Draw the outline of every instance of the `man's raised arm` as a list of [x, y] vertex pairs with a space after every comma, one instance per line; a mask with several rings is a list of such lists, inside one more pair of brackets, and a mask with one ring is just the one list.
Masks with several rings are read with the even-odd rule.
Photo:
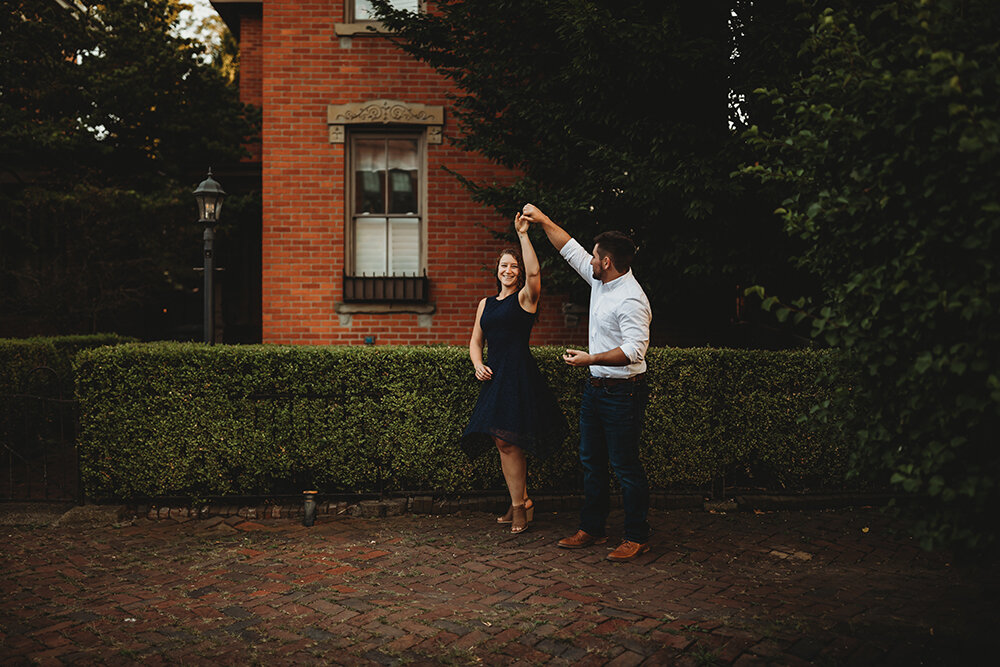
[[541, 226], [549, 240], [556, 250], [560, 251], [571, 238], [569, 234], [555, 223], [551, 219], [535, 206], [531, 204], [525, 204], [522, 211], [522, 216], [528, 219], [530, 223], [537, 224]]

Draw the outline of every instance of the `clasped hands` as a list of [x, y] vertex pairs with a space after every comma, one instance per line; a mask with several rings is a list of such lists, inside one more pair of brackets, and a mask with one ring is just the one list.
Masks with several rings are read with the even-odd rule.
[[544, 224], [548, 218], [543, 212], [533, 205], [529, 203], [523, 206], [522, 211], [518, 212], [515, 216], [514, 222], [516, 231], [520, 234], [527, 232], [531, 223], [540, 224]]

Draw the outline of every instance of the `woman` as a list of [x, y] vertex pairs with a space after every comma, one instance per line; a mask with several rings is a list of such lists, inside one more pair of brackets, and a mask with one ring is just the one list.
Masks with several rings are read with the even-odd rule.
[[[462, 436], [461, 447], [472, 459], [494, 443], [499, 452], [502, 470], [511, 497], [511, 505], [506, 514], [496, 519], [499, 524], [511, 524], [511, 533], [522, 533], [533, 518], [534, 507], [526, 491], [526, 452], [543, 458], [565, 439], [568, 430], [565, 418], [539, 371], [528, 347], [529, 336], [536, 317], [541, 287], [539, 263], [528, 235], [529, 222], [519, 214], [513, 219], [521, 250], [504, 249], [498, 257], [496, 275], [498, 295], [484, 298], [479, 303], [469, 347], [476, 378], [482, 383], [478, 400], [471, 419]], [[483, 360], [484, 347], [488, 347], [489, 366]]]

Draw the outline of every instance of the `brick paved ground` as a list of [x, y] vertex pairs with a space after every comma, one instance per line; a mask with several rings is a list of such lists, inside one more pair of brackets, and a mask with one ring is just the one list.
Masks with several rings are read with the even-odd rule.
[[946, 556], [923, 554], [907, 539], [890, 535], [888, 521], [875, 511], [728, 513], [653, 511], [654, 551], [629, 564], [604, 561], [609, 545], [578, 551], [559, 550], [554, 541], [576, 529], [574, 513], [540, 513], [528, 533], [512, 538], [482, 513], [442, 516], [407, 515], [376, 520], [324, 516], [310, 529], [291, 519], [246, 520], [236, 517], [182, 521], [142, 519], [120, 526], [36, 528], [0, 526], [0, 664], [13, 664], [456, 664], [711, 665], [976, 664], [997, 630], [997, 570], [950, 563]]

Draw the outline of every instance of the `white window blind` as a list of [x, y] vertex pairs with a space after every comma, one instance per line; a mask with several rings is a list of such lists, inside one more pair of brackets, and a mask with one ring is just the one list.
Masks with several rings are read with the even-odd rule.
[[391, 275], [415, 275], [419, 273], [419, 222], [412, 218], [394, 218], [389, 220], [390, 268]]
[[355, 230], [356, 249], [355, 254], [355, 275], [386, 275], [387, 266], [386, 237], [386, 223], [384, 218], [363, 218], [356, 221]]

